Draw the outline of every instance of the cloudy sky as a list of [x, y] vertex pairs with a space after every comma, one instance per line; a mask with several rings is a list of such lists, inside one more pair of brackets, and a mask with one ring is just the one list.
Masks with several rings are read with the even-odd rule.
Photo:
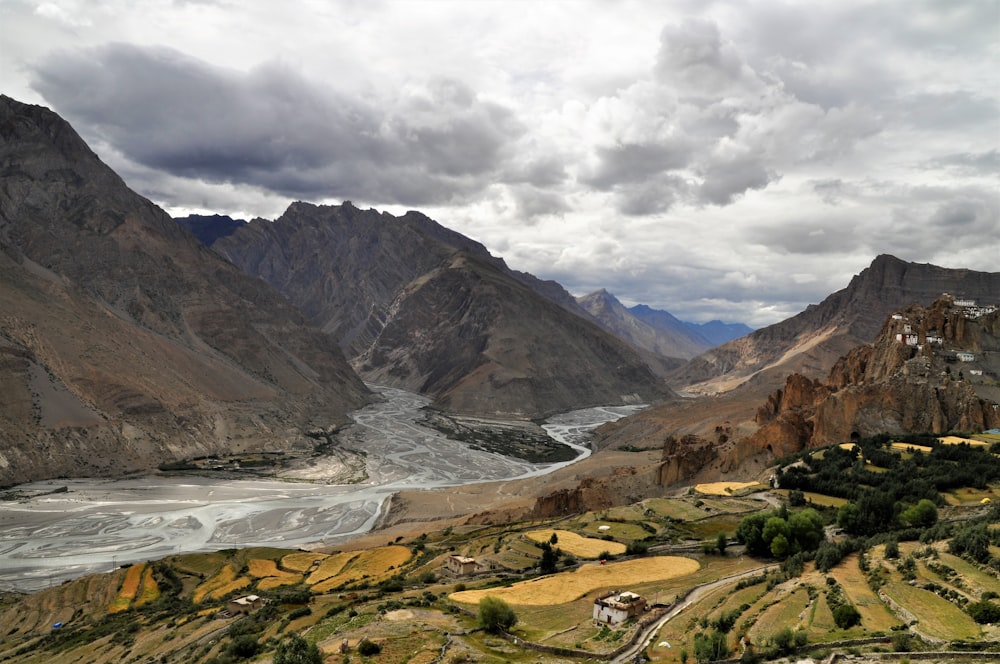
[[476, 1], [366, 0], [275, 2], [268, 0], [0, 0], [0, 92], [59, 111], [132, 187], [176, 215], [199, 211], [275, 219], [292, 200], [353, 204], [398, 213], [414, 208], [482, 242], [513, 267], [561, 282], [577, 296], [604, 287], [628, 304], [645, 303], [694, 322], [718, 318], [759, 326], [782, 320], [843, 286], [882, 252], [917, 262], [993, 271], [1000, 270], [1000, 4], [995, 0], [786, 2], [768, 1]]

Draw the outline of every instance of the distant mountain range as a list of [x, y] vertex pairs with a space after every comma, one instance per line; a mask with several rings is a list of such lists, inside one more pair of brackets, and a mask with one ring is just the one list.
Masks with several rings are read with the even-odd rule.
[[[265, 280], [289, 298], [314, 324], [339, 342], [355, 368], [367, 381], [406, 388], [434, 396], [436, 408], [480, 416], [531, 418], [590, 405], [667, 399], [671, 394], [632, 346], [597, 326], [559, 284], [510, 270], [501, 259], [492, 256], [482, 245], [414, 211], [400, 217], [351, 205], [319, 206], [299, 202], [274, 221], [259, 220], [237, 225], [215, 218], [206, 222], [213, 227], [224, 226], [225, 233], [201, 232], [205, 236], [218, 235], [211, 248], [242, 269]], [[183, 218], [181, 224], [194, 228], [205, 222]]]
[[632, 344], [662, 357], [690, 359], [713, 347], [751, 333], [753, 329], [741, 323], [729, 324], [718, 321], [698, 324], [681, 321], [667, 311], [654, 309], [642, 304], [627, 308], [613, 295], [603, 289], [577, 299], [580, 305], [604, 327]]

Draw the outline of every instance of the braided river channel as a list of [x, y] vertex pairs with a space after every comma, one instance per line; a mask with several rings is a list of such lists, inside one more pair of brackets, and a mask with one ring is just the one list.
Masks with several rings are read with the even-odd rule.
[[149, 476], [125, 479], [61, 479], [21, 485], [15, 490], [28, 498], [0, 502], [0, 590], [35, 591], [89, 573], [110, 571], [118, 565], [161, 558], [176, 553], [256, 546], [303, 548], [335, 544], [372, 530], [392, 494], [401, 490], [433, 488], [544, 475], [590, 455], [586, 443], [593, 428], [636, 411], [641, 406], [618, 406], [591, 408], [558, 415], [542, 425], [550, 437], [573, 448], [578, 454], [573, 460], [542, 465], [475, 449], [420, 424], [428, 398], [402, 390], [378, 387], [385, 400], [352, 413], [353, 424], [343, 434], [350, 448], [365, 451], [352, 457], [359, 475], [349, 483], [336, 483], [337, 470], [343, 470], [342, 459], [333, 457], [326, 468], [322, 459], [310, 467], [283, 474], [284, 480], [215, 478], [200, 476]]

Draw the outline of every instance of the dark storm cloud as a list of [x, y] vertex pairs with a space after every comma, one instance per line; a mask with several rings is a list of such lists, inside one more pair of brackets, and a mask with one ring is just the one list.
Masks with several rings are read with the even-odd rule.
[[615, 184], [641, 182], [666, 171], [679, 169], [688, 165], [692, 155], [692, 146], [685, 140], [675, 140], [668, 143], [623, 143], [610, 147], [599, 147], [595, 150], [599, 163], [594, 173], [583, 177], [582, 181], [602, 190], [611, 189]]
[[503, 164], [505, 148], [525, 131], [507, 108], [477, 100], [471, 90], [459, 82], [436, 80], [421, 91], [393, 100], [393, 107], [384, 108], [316, 86], [294, 71], [278, 63], [265, 64], [245, 73], [216, 67], [169, 49], [112, 43], [89, 51], [63, 52], [45, 59], [37, 69], [34, 87], [69, 119], [139, 164], [178, 175], [210, 181], [257, 185], [286, 195], [317, 197], [342, 196], [409, 204], [425, 204], [458, 201], [481, 191]]
[[709, 165], [704, 174], [704, 180], [698, 191], [699, 202], [717, 205], [728, 205], [748, 190], [765, 188], [774, 178], [768, 172], [763, 163], [750, 154], [734, 158], [717, 161]]

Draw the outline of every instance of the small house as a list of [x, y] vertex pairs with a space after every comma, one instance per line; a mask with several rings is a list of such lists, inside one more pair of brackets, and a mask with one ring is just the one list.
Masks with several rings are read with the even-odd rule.
[[617, 591], [595, 600], [593, 612], [594, 621], [604, 624], [619, 624], [630, 618], [635, 617], [645, 612], [647, 608], [647, 601], [638, 594], [627, 591], [621, 592]]
[[968, 352], [961, 351], [956, 353], [957, 359], [961, 362], [971, 362], [975, 361], [975, 354]]
[[465, 575], [474, 573], [477, 569], [477, 562], [475, 558], [467, 557], [455, 554], [448, 557], [446, 564], [448, 570], [457, 575]]
[[231, 614], [247, 614], [261, 607], [265, 604], [266, 600], [256, 595], [249, 595], [231, 600], [228, 604], [228, 609]]

